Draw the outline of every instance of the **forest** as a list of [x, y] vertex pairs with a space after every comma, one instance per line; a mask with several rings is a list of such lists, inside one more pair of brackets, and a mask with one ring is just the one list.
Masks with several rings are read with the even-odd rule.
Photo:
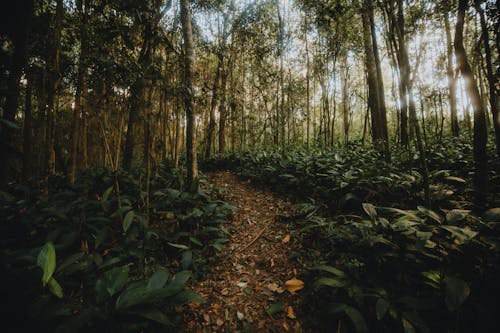
[[323, 332], [352, 333], [381, 332], [494, 332], [499, 330], [500, 268], [500, 2], [491, 0], [18, 0], [2, 3], [0, 13], [0, 267], [3, 328], [10, 332]]

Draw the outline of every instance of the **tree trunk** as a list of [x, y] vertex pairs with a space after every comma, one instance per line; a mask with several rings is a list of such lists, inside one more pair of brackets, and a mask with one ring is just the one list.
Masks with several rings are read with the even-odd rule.
[[484, 108], [482, 103], [477, 85], [470, 65], [468, 60], [466, 51], [463, 45], [463, 32], [465, 13], [468, 7], [468, 0], [458, 0], [458, 10], [455, 37], [455, 51], [457, 68], [462, 74], [466, 83], [466, 89], [471, 101], [473, 109], [474, 121], [474, 150], [475, 172], [475, 182], [476, 190], [480, 193], [487, 191], [489, 181], [486, 149], [487, 139], [486, 120]]
[[217, 66], [213, 83], [211, 101], [209, 117], [209, 122], [207, 130], [206, 139], [206, 147], [204, 157], [208, 159], [210, 156], [214, 140], [216, 124], [215, 115], [215, 110], [217, 105], [219, 85], [220, 81], [221, 72], [223, 64], [224, 57], [221, 51], [217, 55]]
[[497, 76], [495, 80], [495, 75], [493, 72], [492, 58], [490, 45], [489, 34], [484, 12], [481, 6], [482, 1], [475, 0], [475, 7], [480, 16], [480, 21], [482, 33], [483, 45], [485, 53], [486, 63], [487, 77], [489, 89], [489, 102], [493, 120], [493, 124], [495, 132], [495, 137], [497, 152], [497, 156], [500, 160], [500, 117], [498, 109], [497, 94], [497, 90], [496, 85], [499, 79]]
[[87, 0], [81, 0], [77, 2], [78, 11], [80, 15], [81, 22], [80, 33], [80, 38], [81, 42], [80, 47], [80, 55], [76, 88], [74, 109], [73, 112], [72, 137], [71, 160], [70, 183], [74, 185], [78, 162], [78, 150], [80, 134], [80, 116], [85, 113], [84, 105], [85, 101], [82, 97], [86, 97], [86, 92], [83, 90], [87, 87], [84, 81], [86, 81], [87, 61], [87, 35], [86, 31], [87, 27], [87, 15], [86, 13], [88, 5]]
[[184, 44], [184, 101], [186, 116], [186, 148], [187, 176], [186, 183], [188, 188], [193, 191], [197, 191], [198, 187], [197, 181], [198, 177], [197, 152], [196, 143], [195, 113], [194, 104], [194, 95], [192, 79], [194, 68], [194, 63], [195, 59], [192, 29], [191, 16], [189, 4], [189, 0], [180, 0], [180, 5], [182, 29]]
[[26, 69], [26, 79], [27, 83], [26, 88], [25, 105], [25, 109], [23, 131], [23, 167], [22, 171], [23, 177], [23, 181], [27, 181], [32, 175], [33, 151], [33, 138], [32, 134], [33, 128], [32, 103], [33, 78], [32, 76], [31, 69]]
[[453, 136], [457, 137], [459, 134], [459, 126], [457, 113], [456, 98], [456, 80], [453, 68], [453, 50], [451, 34], [451, 30], [448, 17], [448, 13], [445, 13], [444, 18], [445, 29], [447, 46], [447, 70], [449, 93], [450, 116], [451, 122], [451, 131]]
[[47, 123], [46, 146], [46, 183], [45, 194], [48, 194], [48, 175], [52, 175], [55, 174], [55, 148], [56, 116], [56, 104], [55, 100], [57, 92], [59, 80], [60, 51], [63, 11], [63, 0], [57, 0], [56, 11], [50, 44], [48, 59], [47, 104]]
[[384, 153], [386, 160], [390, 160], [387, 123], [384, 92], [383, 91], [383, 83], [378, 56], [378, 49], [375, 35], [373, 31], [374, 27], [373, 22], [373, 9], [369, 0], [365, 0], [362, 10], [363, 35], [363, 39], [365, 51], [365, 63], [367, 74], [368, 96], [368, 107], [370, 111], [371, 119], [371, 131], [373, 144], [378, 150]]

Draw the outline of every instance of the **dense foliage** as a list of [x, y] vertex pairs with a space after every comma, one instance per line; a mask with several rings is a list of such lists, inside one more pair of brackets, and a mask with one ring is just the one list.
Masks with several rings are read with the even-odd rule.
[[[373, 149], [355, 145], [328, 150], [300, 149], [284, 153], [276, 150], [257, 151], [209, 159], [203, 165], [207, 168], [232, 168], [240, 171], [242, 176], [281, 192], [294, 195], [304, 203], [298, 205], [299, 218], [290, 219], [295, 225], [296, 234], [303, 240], [305, 262], [309, 268], [303, 277], [309, 287], [303, 305], [314, 331], [331, 331], [332, 327], [344, 326], [358, 332], [408, 332], [453, 331], [457, 332], [490, 331], [495, 322], [496, 300], [500, 294], [497, 282], [500, 274], [497, 264], [500, 259], [499, 243], [500, 209], [494, 195], [479, 203], [473, 202], [477, 194], [472, 189], [472, 159], [466, 157], [472, 148], [465, 140], [452, 140], [436, 145], [428, 153], [431, 178], [432, 209], [423, 207], [424, 200], [422, 178], [417, 164], [418, 155], [401, 151], [393, 151], [394, 160], [388, 163]], [[498, 189], [498, 174], [492, 173], [492, 177]]]
[[4, 302], [10, 305], [9, 316], [13, 324], [22, 330], [35, 329], [50, 332], [104, 331], [115, 332], [162, 329], [165, 324], [173, 330], [178, 316], [173, 307], [189, 302], [203, 302], [201, 298], [185, 287], [190, 278], [203, 272], [208, 254], [221, 248], [226, 232], [224, 226], [230, 207], [202, 190], [193, 193], [181, 190], [175, 170], [164, 164], [148, 187], [145, 180], [124, 172], [114, 173], [104, 169], [91, 169], [81, 174], [73, 186], [68, 185], [64, 176], [54, 176], [47, 196], [34, 184], [29, 185], [13, 184], [7, 192], [2, 192], [0, 206], [2, 275], [5, 280], [1, 287]]

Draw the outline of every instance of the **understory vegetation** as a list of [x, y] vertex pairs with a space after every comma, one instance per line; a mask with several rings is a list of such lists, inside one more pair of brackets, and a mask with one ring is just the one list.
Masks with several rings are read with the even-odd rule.
[[393, 162], [388, 162], [374, 149], [355, 144], [324, 150], [300, 148], [282, 153], [279, 149], [263, 149], [250, 152], [214, 157], [204, 162], [203, 166], [208, 169], [230, 168], [256, 183], [298, 198], [297, 216], [286, 220], [293, 224], [296, 236], [301, 238], [304, 246], [302, 255], [308, 268], [303, 275], [306, 286], [306, 295], [303, 300], [303, 307], [313, 331], [330, 332], [334, 329], [361, 332], [446, 332], [470, 332], [491, 331], [496, 324], [496, 304], [500, 291], [497, 281], [500, 277], [499, 259], [500, 211], [497, 193], [499, 184], [498, 174], [492, 171], [491, 178], [496, 190], [492, 190], [486, 200], [472, 189], [472, 175], [473, 163], [469, 153], [472, 147], [465, 139], [454, 139], [430, 146], [427, 156], [429, 161], [431, 205], [425, 208], [423, 181], [418, 165], [418, 154], [405, 151], [393, 151]]
[[52, 177], [48, 195], [44, 194], [39, 182], [27, 185], [11, 184], [7, 192], [0, 192], [1, 252], [4, 302], [9, 305], [6, 318], [21, 331], [35, 330], [45, 332], [102, 332], [173, 331], [181, 316], [178, 306], [187, 303], [204, 301], [187, 287], [188, 279], [201, 275], [206, 268], [207, 258], [222, 248], [227, 232], [224, 225], [232, 207], [216, 199], [213, 192], [200, 190], [193, 192], [183, 190], [176, 171], [167, 164], [162, 164], [156, 177], [149, 181], [125, 172], [113, 172], [103, 169], [89, 169], [80, 175], [74, 185], [70, 185], [62, 174]]

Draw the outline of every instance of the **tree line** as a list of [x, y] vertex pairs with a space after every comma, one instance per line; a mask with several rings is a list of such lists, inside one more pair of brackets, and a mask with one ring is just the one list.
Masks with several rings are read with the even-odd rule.
[[245, 150], [264, 145], [275, 145], [284, 150], [293, 145], [327, 146], [359, 140], [373, 144], [387, 160], [391, 160], [391, 145], [418, 151], [421, 172], [427, 180], [426, 146], [446, 136], [470, 135], [474, 143], [475, 181], [478, 189], [488, 189], [488, 158], [486, 150], [488, 133], [492, 131], [500, 159], [500, 119], [498, 115], [500, 20], [498, 3], [490, 0], [425, 1], [383, 0], [323, 0], [319, 1], [151, 0], [138, 2], [130, 0], [23, 0], [2, 11], [0, 35], [2, 42], [0, 66], [1, 73], [0, 182], [3, 188], [10, 180], [50, 176], [58, 172], [68, 173], [72, 183], [78, 171], [93, 166], [102, 166], [112, 169], [140, 169], [150, 176], [162, 160], [171, 160], [174, 167], [186, 162], [188, 183], [196, 185], [198, 155], [205, 159], [214, 154]]

